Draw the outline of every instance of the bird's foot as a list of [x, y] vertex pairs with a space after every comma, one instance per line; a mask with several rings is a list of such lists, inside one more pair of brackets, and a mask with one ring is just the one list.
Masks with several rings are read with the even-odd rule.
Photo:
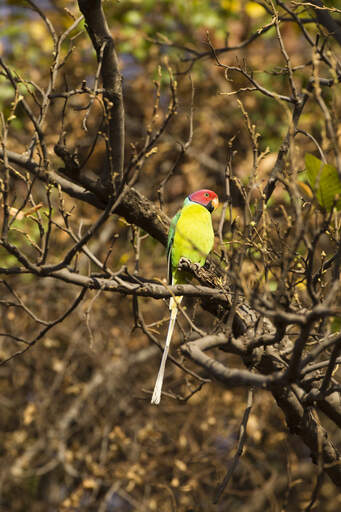
[[191, 265], [191, 261], [187, 258], [185, 257], [181, 257], [179, 261], [179, 266], [184, 266], [182, 265], [187, 266], [185, 265], [189, 266]]
[[181, 270], [186, 270], [182, 267], [187, 267], [188, 269], [193, 271], [195, 273], [199, 271], [201, 267], [201, 266], [199, 263], [193, 262], [187, 258], [183, 257], [181, 257], [179, 261], [179, 267], [181, 267]]

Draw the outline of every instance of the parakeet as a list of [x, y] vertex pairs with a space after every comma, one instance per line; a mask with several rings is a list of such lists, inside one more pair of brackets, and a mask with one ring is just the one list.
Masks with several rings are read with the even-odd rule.
[[[218, 197], [216, 193], [210, 190], [204, 189], [194, 192], [186, 197], [181, 210], [179, 210], [173, 218], [170, 225], [167, 248], [168, 268], [168, 281], [170, 285], [183, 284], [187, 282], [191, 279], [191, 275], [187, 272], [177, 270], [181, 258], [185, 258], [201, 266], [205, 265], [206, 257], [212, 249], [214, 242], [214, 233], [212, 225], [211, 214], [218, 206]], [[169, 308], [171, 312], [167, 336], [159, 371], [152, 396], [151, 403], [157, 405], [160, 401], [166, 361], [177, 315], [178, 306], [183, 298], [179, 296], [175, 298], [170, 298]]]

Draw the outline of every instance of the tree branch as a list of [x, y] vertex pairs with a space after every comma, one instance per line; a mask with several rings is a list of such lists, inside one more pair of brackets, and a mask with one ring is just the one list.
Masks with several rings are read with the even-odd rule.
[[315, 6], [317, 8], [313, 7], [318, 23], [326, 28], [331, 36], [341, 45], [341, 27], [337, 22], [330, 14], [325, 6], [321, 0], [302, 0], [306, 4]]
[[[78, 0], [80, 10], [84, 16], [86, 23], [86, 27], [99, 61], [101, 60], [101, 75], [103, 83], [105, 104], [108, 120], [109, 154], [108, 156], [109, 170], [114, 174], [110, 176], [103, 176], [105, 180], [111, 182], [117, 175], [122, 179], [123, 175], [124, 161], [124, 152], [125, 132], [123, 96], [122, 87], [122, 77], [119, 70], [118, 58], [115, 49], [115, 45], [106, 21], [102, 6], [101, 0]], [[101, 50], [104, 46], [103, 57], [101, 55]]]
[[[166, 214], [145, 197], [132, 187], [125, 194], [115, 212], [123, 217], [130, 223], [135, 224], [143, 229], [164, 245], [166, 245], [169, 225], [169, 219]], [[27, 156], [16, 153], [12, 151], [6, 151], [6, 155], [8, 160], [24, 168], [44, 182], [51, 183], [56, 186], [60, 186], [62, 190], [72, 197], [79, 199], [100, 209], [105, 209], [109, 196], [108, 190], [99, 185], [94, 182], [91, 183], [91, 192], [83, 186], [78, 185], [63, 177], [53, 171], [45, 172], [33, 161]], [[4, 151], [0, 147], [0, 158], [4, 158]], [[60, 168], [60, 173], [64, 170]], [[68, 174], [66, 170], [65, 175]]]

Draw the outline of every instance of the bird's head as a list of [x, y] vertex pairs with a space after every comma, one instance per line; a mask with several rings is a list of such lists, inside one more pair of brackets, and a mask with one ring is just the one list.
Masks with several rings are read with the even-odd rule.
[[200, 204], [208, 209], [211, 214], [218, 206], [219, 202], [217, 194], [213, 191], [207, 189], [203, 189], [195, 192], [189, 195], [187, 199], [192, 202], [194, 202]]

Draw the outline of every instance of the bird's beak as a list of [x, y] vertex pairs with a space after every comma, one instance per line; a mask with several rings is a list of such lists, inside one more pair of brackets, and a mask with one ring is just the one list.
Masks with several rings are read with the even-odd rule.
[[217, 197], [212, 200], [213, 210], [215, 210], [218, 206], [219, 205], [219, 201]]

